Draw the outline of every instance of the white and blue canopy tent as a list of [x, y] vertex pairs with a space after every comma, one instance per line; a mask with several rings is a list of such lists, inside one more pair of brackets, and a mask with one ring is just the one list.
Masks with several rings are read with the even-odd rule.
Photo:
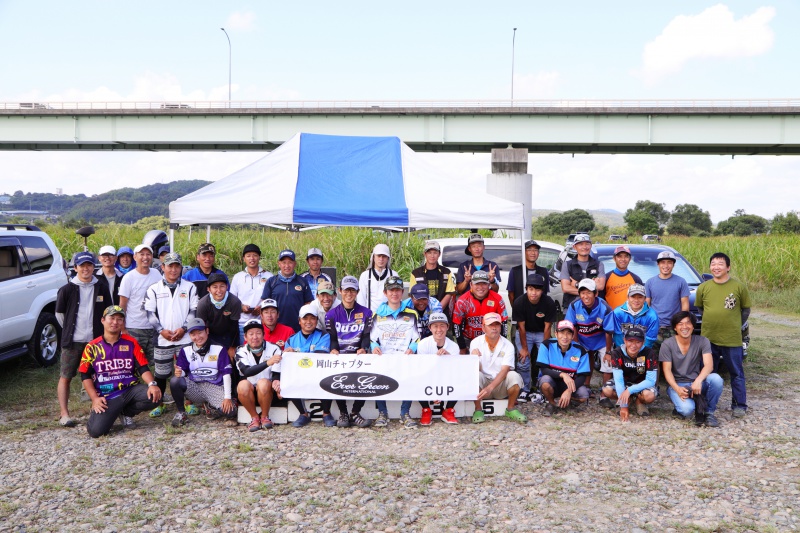
[[445, 175], [430, 165], [396, 137], [354, 137], [298, 133], [268, 155], [222, 179], [170, 203], [170, 221], [172, 225], [217, 224], [257, 224], [286, 228], [294, 227], [345, 226], [399, 228], [475, 228], [520, 229], [524, 227], [523, 206], [479, 190], [462, 187], [459, 175]]

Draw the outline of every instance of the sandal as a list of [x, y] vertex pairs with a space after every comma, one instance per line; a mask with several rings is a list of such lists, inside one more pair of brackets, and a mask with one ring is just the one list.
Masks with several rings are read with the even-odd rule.
[[473, 414], [472, 419], [472, 423], [476, 424], [485, 422], [485, 416], [483, 411], [481, 410], [476, 410]]

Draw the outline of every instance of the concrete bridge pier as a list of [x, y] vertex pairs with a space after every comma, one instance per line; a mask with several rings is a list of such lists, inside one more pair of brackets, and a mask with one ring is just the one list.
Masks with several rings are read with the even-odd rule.
[[512, 201], [522, 203], [524, 208], [525, 229], [522, 234], [522, 240], [528, 240], [531, 236], [531, 219], [532, 175], [528, 173], [528, 150], [524, 148], [508, 148], [504, 149], [491, 149], [491, 169], [492, 173], [487, 175], [487, 193]]

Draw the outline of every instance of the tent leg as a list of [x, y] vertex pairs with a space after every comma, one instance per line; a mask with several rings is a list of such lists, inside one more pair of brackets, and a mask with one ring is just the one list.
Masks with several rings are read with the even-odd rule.
[[210, 242], [211, 229], [211, 225], [207, 225], [206, 238], [206, 242]]

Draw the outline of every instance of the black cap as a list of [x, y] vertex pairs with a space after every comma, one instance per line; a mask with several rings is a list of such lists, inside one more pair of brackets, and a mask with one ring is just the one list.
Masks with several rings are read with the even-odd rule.
[[624, 338], [638, 339], [644, 342], [646, 335], [646, 331], [644, 327], [640, 325], [632, 325], [625, 331]]
[[529, 240], [524, 243], [524, 248], [527, 249], [530, 247], [536, 247], [537, 249], [541, 249], [541, 246], [534, 240]]
[[207, 283], [208, 288], [213, 284], [219, 282], [223, 282], [227, 284], [227, 280], [224, 274], [217, 272], [215, 272], [208, 276]]
[[245, 246], [243, 250], [242, 255], [243, 256], [250, 252], [254, 252], [260, 256], [262, 255], [260, 248], [255, 244], [251, 243], [246, 245]]
[[526, 283], [526, 287], [529, 286], [540, 287], [544, 287], [546, 283], [544, 277], [537, 273], [533, 273], [528, 275]]
[[243, 327], [243, 333], [245, 333], [246, 334], [249, 329], [257, 328], [261, 329], [263, 327], [261, 321], [257, 319], [252, 319], [245, 323]]

